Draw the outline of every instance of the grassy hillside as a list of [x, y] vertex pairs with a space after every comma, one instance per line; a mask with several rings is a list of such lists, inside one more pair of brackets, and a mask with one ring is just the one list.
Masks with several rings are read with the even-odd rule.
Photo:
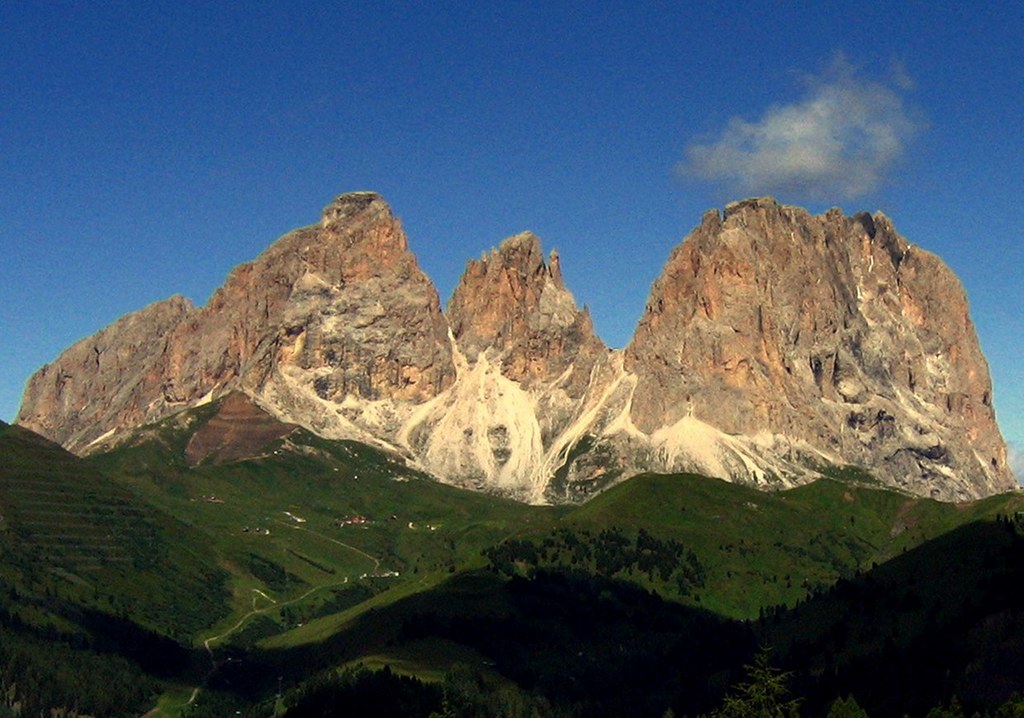
[[574, 706], [575, 715], [659, 715], [668, 705], [676, 684], [700, 700], [695, 703], [708, 709], [712, 704], [707, 681], [742, 657], [754, 645], [748, 628], [701, 610], [669, 602], [628, 583], [563, 572], [539, 572], [530, 577], [506, 580], [486, 570], [459, 573], [432, 587], [351, 617], [330, 635], [303, 643], [284, 637], [265, 641], [249, 661], [223, 677], [234, 686], [249, 686], [257, 697], [268, 676], [283, 675], [286, 687], [335, 666], [367, 659], [431, 680], [437, 671], [466, 673], [494, 685], [508, 684], [549, 705]]
[[[445, 672], [444, 691], [470, 707], [452, 715], [661, 716], [670, 706], [677, 715], [697, 715], [712, 710], [744, 677], [743, 665], [753, 662], [759, 646], [768, 646], [772, 663], [793, 673], [787, 687], [805, 716], [826, 715], [835, 698], [852, 696], [875, 717], [921, 716], [957, 697], [972, 711], [993, 711], [1022, 687], [1024, 610], [1016, 599], [1024, 568], [1019, 559], [1024, 543], [1016, 523], [1004, 520], [970, 523], [805, 599], [793, 608], [776, 608], [758, 622], [739, 621], [663, 599], [628, 582], [567, 570], [540, 570], [508, 580], [486, 569], [460, 573], [391, 601], [375, 603], [371, 610], [351, 611], [342, 622], [326, 618], [287, 634], [263, 641], [245, 661], [221, 676], [244, 701], [260, 701], [277, 676], [283, 677], [286, 705], [302, 706], [309, 675], [322, 687], [342, 678], [336, 668], [362, 661], [436, 681], [439, 668]], [[488, 700], [504, 695], [497, 703], [521, 712], [502, 712]]]
[[186, 638], [224, 610], [223, 572], [219, 571], [201, 542], [184, 525], [142, 501], [85, 462], [35, 434], [16, 426], [0, 426], [0, 513], [4, 518], [0, 541], [4, 542], [6, 558], [0, 576], [18, 590], [64, 598], [131, 621], [169, 636]]
[[1024, 612], [1019, 599], [1019, 587], [1024, 584], [1024, 539], [1019, 515], [968, 523], [906, 552], [868, 572], [843, 581], [789, 611], [779, 611], [768, 617], [760, 628], [761, 640], [775, 646], [778, 661], [796, 671], [795, 689], [819, 708], [835, 695], [853, 694], [871, 715], [922, 715], [937, 703], [959, 698], [969, 711], [989, 708], [1005, 701], [1024, 687]]
[[[780, 493], [766, 493], [713, 479], [689, 475], [640, 475], [603, 493], [564, 516], [554, 532], [525, 534], [505, 552], [492, 551], [490, 555], [527, 566], [574, 567], [639, 583], [672, 598], [737, 618], [753, 618], [769, 606], [794, 603], [810, 593], [832, 585], [837, 579], [853, 575], [965, 523], [1024, 509], [1024, 497], [1013, 493], [966, 505], [953, 505], [904, 495], [863, 482], [827, 479]], [[613, 571], [598, 570], [600, 545], [616, 554], [603, 560]], [[646, 546], [637, 546], [639, 532], [644, 531]], [[667, 565], [661, 558], [675, 559], [675, 565]]]
[[[895, 655], [914, 660], [937, 625], [972, 663], [957, 666], [958, 676], [993, 676], [991, 652], [976, 650], [978, 641], [1000, 646], [997, 627], [1024, 625], [1003, 603], [1003, 593], [969, 589], [932, 601], [907, 593], [907, 584], [944, 596], [941, 580], [975, 561], [1005, 574], [1017, 533], [995, 519], [1024, 510], [1021, 495], [1006, 495], [966, 505], [943, 504], [882, 489], [853, 469], [793, 490], [770, 494], [696, 475], [642, 475], [575, 507], [533, 507], [440, 484], [387, 454], [353, 442], [329, 442], [301, 430], [271, 431], [267, 444], [247, 447], [249, 459], [189, 462], [188, 442], [220, 409], [212, 404], [143, 429], [112, 450], [81, 460], [18, 428], [0, 427], [0, 537], [9, 560], [2, 567], [11, 632], [39, 648], [50, 630], [69, 646], [72, 635], [122, 661], [147, 691], [165, 690], [157, 715], [221, 715], [248, 710], [257, 715], [389, 685], [420, 707], [459, 699], [464, 715], [513, 715], [482, 706], [509, 700], [523, 715], [660, 715], [668, 707], [690, 715], [713, 708], [760, 642], [772, 644], [779, 660], [796, 670], [797, 687], [819, 710], [837, 690], [862, 691], [871, 661], [884, 665]], [[175, 668], [149, 665], [129, 652], [132, 632], [144, 637], [174, 636]], [[883, 715], [947, 696], [920, 683], [917, 704], [892, 687], [872, 706]], [[359, 665], [390, 668], [413, 682], [337, 671]], [[987, 568], [964, 573], [964, 586], [984, 585]], [[847, 597], [889, 612], [857, 614]], [[420, 693], [415, 678], [444, 685]], [[992, 625], [979, 629], [969, 622], [979, 617]], [[976, 704], [992, 705], [996, 692]]]
[[[263, 634], [279, 632], [322, 615], [336, 613], [392, 587], [411, 585], [432, 574], [444, 575], [464, 565], [482, 562], [481, 550], [525, 529], [550, 527], [565, 510], [529, 506], [439, 484], [387, 455], [358, 443], [326, 441], [300, 430], [263, 448], [259, 458], [216, 465], [188, 466], [184, 451], [191, 433], [217, 409], [205, 406], [203, 412], [186, 419], [173, 419], [146, 430], [137, 441], [89, 459], [88, 463], [143, 500], [176, 518], [193, 531], [231, 574], [233, 614], [205, 634], [218, 636], [247, 616], [258, 619]], [[259, 632], [250, 628], [249, 641]]]
[[[232, 677], [233, 685], [249, 685], [255, 700], [274, 673], [301, 684], [300, 677], [355, 663], [389, 667], [430, 681], [469, 669], [474, 683], [497, 692], [509, 680], [535, 706], [536, 700], [568, 715], [617, 715], [626, 701], [635, 715], [658, 715], [670, 704], [687, 713], [709, 709], [742, 673], [738, 666], [751, 659], [758, 640], [777, 646], [778, 656], [795, 666], [810, 666], [795, 689], [816, 700], [819, 711], [846, 686], [869, 692], [863, 682], [834, 683], [821, 679], [834, 648], [821, 638], [838, 629], [826, 622], [795, 629], [796, 616], [829, 614], [829, 589], [838, 579], [840, 588], [864, 576], [886, 576], [912, 557], [925, 557], [935, 577], [951, 575], [946, 540], [957, 540], [967, 553], [997, 548], [1007, 534], [994, 519], [1020, 510], [1021, 497], [1012, 494], [960, 507], [909, 497], [858, 482], [828, 480], [780, 494], [765, 494], [697, 476], [644, 476], [630, 481], [545, 525], [529, 525], [488, 552], [488, 570], [427, 575], [392, 589], [367, 602], [256, 643], [255, 660]], [[703, 570], [700, 585], [693, 592], [673, 597], [679, 566], [662, 582], [659, 546], [673, 548], [676, 556], [692, 554]], [[903, 707], [933, 706], [951, 696], [937, 685], [911, 692], [893, 689], [872, 706], [882, 715], [902, 715]], [[603, 574], [597, 546], [617, 546], [618, 570]], [[880, 666], [889, 666], [891, 646], [856, 645]], [[898, 580], [874, 600], [900, 603]], [[929, 632], [926, 617], [915, 617], [916, 641]], [[762, 629], [737, 621], [764, 613]], [[784, 637], [805, 636], [813, 647], [805, 650]], [[653, 588], [677, 600], [666, 601], [642, 589]], [[987, 614], [1000, 609], [990, 601], [983, 610]], [[602, 691], [614, 684], [618, 698]], [[589, 556], [574, 547], [589, 546]], [[957, 646], [969, 640], [960, 632]]]
[[17, 704], [27, 712], [74, 706], [84, 712], [100, 715], [138, 714], [164, 686], [157, 678], [191, 675], [196, 668], [194, 655], [173, 639], [184, 640], [227, 611], [223, 572], [219, 571], [191, 532], [170, 517], [146, 505], [93, 468], [57, 446], [19, 427], [0, 425], [0, 549], [0, 696], [8, 707]]

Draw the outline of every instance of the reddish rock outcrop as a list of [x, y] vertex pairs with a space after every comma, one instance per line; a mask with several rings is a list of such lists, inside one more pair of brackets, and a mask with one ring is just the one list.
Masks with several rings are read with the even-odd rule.
[[185, 455], [188, 462], [193, 466], [203, 463], [222, 464], [260, 456], [268, 444], [289, 435], [299, 427], [283, 423], [258, 407], [244, 394], [233, 392], [221, 400], [216, 412], [193, 433], [186, 446]]
[[[397, 219], [377, 194], [362, 192], [340, 196], [324, 210], [321, 223], [286, 234], [252, 262], [237, 267], [203, 309], [194, 309], [186, 300], [174, 298], [122, 319], [93, 337], [73, 346], [31, 379], [17, 422], [78, 451], [106, 433], [158, 419], [236, 388], [263, 398], [280, 415], [302, 414], [320, 403], [332, 404], [346, 397], [416, 403], [433, 396], [455, 380], [450, 345], [436, 289], [418, 267]], [[320, 427], [326, 410], [319, 406], [320, 414], [309, 422]]]
[[589, 368], [609, 351], [596, 335], [587, 308], [580, 310], [564, 284], [557, 253], [552, 251], [546, 264], [537, 237], [531, 233], [524, 233], [510, 238], [479, 260], [470, 261], [448, 305], [447, 315], [460, 350], [473, 362], [482, 351], [490, 350], [496, 358], [504, 375], [528, 387], [558, 379], [570, 366], [576, 367], [573, 386], [578, 397], [587, 386]]
[[992, 408], [990, 380], [958, 281], [938, 258], [906, 242], [883, 214], [846, 216], [836, 209], [818, 217], [762, 197], [706, 213], [700, 226], [672, 252], [627, 350], [612, 353], [596, 338], [587, 309], [579, 309], [563, 281], [556, 253], [546, 262], [535, 235], [513, 236], [478, 261], [470, 262], [444, 316], [434, 287], [417, 266], [398, 221], [379, 195], [362, 192], [340, 196], [324, 210], [320, 224], [286, 234], [252, 262], [236, 268], [203, 309], [175, 297], [128, 316], [69, 349], [30, 379], [17, 421], [79, 453], [102, 447], [108, 436], [232, 392], [244, 392], [190, 449], [196, 460], [282, 432], [284, 424], [299, 425], [328, 438], [355, 439], [393, 450], [444, 481], [534, 501], [578, 500], [634, 472], [691, 470], [766, 487], [786, 487], [813, 479], [826, 463], [866, 466], [885, 484], [949, 501], [972, 498], [1015, 488]]
[[959, 281], [939, 259], [902, 239], [884, 214], [845, 216], [837, 209], [817, 217], [766, 198], [730, 204], [723, 214], [707, 212], [701, 224], [672, 254], [650, 297], [626, 356], [626, 368], [638, 376], [630, 417], [647, 434], [691, 416], [730, 435], [764, 435], [778, 471], [798, 477], [808, 462], [830, 460], [868, 467], [887, 484], [948, 500], [969, 498], [1014, 488], [991, 403], [991, 384]]

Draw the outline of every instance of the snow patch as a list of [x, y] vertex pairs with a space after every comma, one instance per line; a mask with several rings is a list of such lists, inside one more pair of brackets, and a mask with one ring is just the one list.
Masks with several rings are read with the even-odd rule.
[[101, 443], [115, 434], [117, 428], [112, 428], [91, 441], [87, 444], [85, 448], [87, 449]]
[[729, 479], [732, 475], [723, 462], [722, 446], [725, 436], [721, 431], [692, 416], [684, 416], [671, 426], [658, 429], [651, 436], [651, 443], [659, 452], [667, 467], [671, 467], [683, 459], [685, 463], [692, 464], [702, 473], [713, 477]]
[[422, 428], [430, 432], [425, 444], [418, 453], [421, 461], [428, 470], [448, 481], [493, 489], [533, 502], [541, 502], [547, 477], [540, 469], [544, 453], [541, 438], [541, 429], [534, 412], [534, 402], [518, 383], [505, 378], [484, 352], [471, 369], [462, 371], [452, 387], [434, 399], [417, 408], [399, 434], [400, 441], [409, 447], [411, 434]]

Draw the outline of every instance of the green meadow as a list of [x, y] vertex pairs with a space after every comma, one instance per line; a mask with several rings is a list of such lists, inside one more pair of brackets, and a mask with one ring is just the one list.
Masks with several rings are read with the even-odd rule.
[[[773, 494], [692, 474], [636, 476], [577, 506], [530, 506], [441, 484], [385, 452], [352, 442], [326, 441], [300, 429], [264, 447], [252, 459], [190, 466], [184, 453], [191, 434], [217, 410], [213, 405], [145, 428], [110, 451], [81, 459], [18, 427], [0, 426], [0, 541], [6, 558], [0, 569], [0, 615], [8, 652], [1, 655], [22, 705], [57, 707], [76, 697], [93, 714], [116, 715], [116, 703], [156, 716], [204, 716], [237, 711], [260, 715], [313, 704], [334, 692], [357, 692], [375, 680], [428, 701], [456, 692], [476, 711], [495, 695], [541, 715], [613, 715], [630, 705], [656, 716], [690, 694], [690, 710], [711, 710], [759, 644], [773, 645], [778, 661], [796, 668], [803, 694], [820, 704], [871, 676], [865, 657], [896, 652], [917, 659], [925, 636], [1006, 603], [996, 584], [1016, 575], [1011, 561], [1022, 497], [1014, 493], [963, 505], [946, 504], [883, 489], [851, 466], [834, 469], [814, 483]], [[53, 657], [110, 677], [84, 688]], [[878, 711], [939, 700], [933, 691], [916, 703], [891, 686]], [[954, 569], [962, 577], [956, 592], [941, 585]], [[980, 706], [1005, 696], [977, 697]]]

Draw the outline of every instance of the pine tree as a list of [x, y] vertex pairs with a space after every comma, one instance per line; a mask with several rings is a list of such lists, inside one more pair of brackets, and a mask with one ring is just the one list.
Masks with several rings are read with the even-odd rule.
[[711, 718], [799, 718], [799, 701], [789, 697], [789, 684], [792, 674], [773, 667], [770, 662], [770, 649], [763, 648], [755, 656], [753, 664], [744, 667], [747, 673], [748, 680], [738, 685], [724, 700], [722, 706], [711, 714]]
[[841, 698], [836, 699], [831, 706], [827, 718], [868, 718], [866, 711], [861, 707], [851, 695], [845, 699]]

